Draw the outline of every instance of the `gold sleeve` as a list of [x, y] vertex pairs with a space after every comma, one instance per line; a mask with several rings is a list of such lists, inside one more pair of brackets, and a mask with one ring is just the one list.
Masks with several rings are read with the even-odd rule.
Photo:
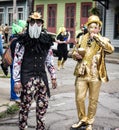
[[75, 54], [78, 53], [77, 50], [79, 48], [79, 44], [78, 44], [73, 48], [72, 53], [71, 55], [74, 60], [77, 60]]
[[100, 46], [104, 49], [105, 52], [109, 53], [113, 53], [114, 52], [114, 48], [111, 44], [111, 42], [108, 38], [99, 36], [99, 37], [94, 36], [94, 38], [99, 45]]

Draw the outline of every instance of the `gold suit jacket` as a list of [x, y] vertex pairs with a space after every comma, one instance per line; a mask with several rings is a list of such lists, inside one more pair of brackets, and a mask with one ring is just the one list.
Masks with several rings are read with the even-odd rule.
[[[81, 80], [89, 79], [92, 80], [100, 80], [107, 83], [108, 79], [106, 68], [105, 61], [105, 56], [106, 54], [110, 54], [114, 51], [114, 47], [110, 44], [110, 40], [107, 38], [100, 35], [99, 35], [96, 37], [94, 37], [94, 40], [89, 43], [88, 43], [90, 38], [89, 37], [89, 33], [88, 33], [84, 35], [80, 43], [75, 48], [72, 53], [72, 58], [77, 61], [77, 64], [75, 68], [74, 75], [80, 78], [81, 78]], [[77, 60], [75, 54], [77, 53], [78, 48], [84, 48], [85, 50], [85, 54], [81, 60]]]

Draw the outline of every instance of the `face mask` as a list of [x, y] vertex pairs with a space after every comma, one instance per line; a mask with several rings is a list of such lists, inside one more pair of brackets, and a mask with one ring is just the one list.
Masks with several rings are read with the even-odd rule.
[[30, 23], [29, 26], [29, 36], [32, 38], [37, 38], [35, 39], [39, 38], [41, 32], [42, 26], [38, 26], [38, 24], [36, 23], [32, 25]]

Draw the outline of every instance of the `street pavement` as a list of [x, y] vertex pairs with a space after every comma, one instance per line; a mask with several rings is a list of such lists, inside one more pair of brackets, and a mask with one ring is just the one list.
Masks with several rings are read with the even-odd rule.
[[[70, 58], [69, 57], [65, 65], [65, 69], [61, 69], [60, 71], [57, 71], [57, 81], [58, 85], [57, 89], [53, 90], [51, 87], [50, 79], [49, 81], [51, 92], [51, 97], [49, 100], [49, 105], [46, 116], [44, 118], [44, 122], [45, 120], [47, 130], [69, 130], [71, 125], [75, 122], [77, 122], [77, 115], [75, 103], [75, 95], [74, 90], [75, 92], [74, 84], [75, 78], [73, 75], [74, 68], [76, 63]], [[92, 130], [119, 130], [119, 78], [119, 53], [113, 53], [113, 55], [109, 56], [106, 57], [107, 67], [108, 72], [110, 80], [107, 84], [102, 84], [99, 100], [98, 107], [94, 124], [94, 129]], [[8, 78], [0, 78], [0, 112], [7, 110], [8, 106], [14, 104], [14, 102], [9, 100], [10, 96], [10, 79]], [[11, 117], [3, 118], [5, 119], [0, 119], [0, 130], [18, 130], [18, 114]], [[29, 115], [28, 124], [28, 130], [35, 130], [36, 119], [35, 116], [35, 102], [33, 102], [31, 108]], [[57, 59], [55, 56], [55, 66], [57, 66]], [[86, 104], [88, 105], [88, 100], [86, 100]]]

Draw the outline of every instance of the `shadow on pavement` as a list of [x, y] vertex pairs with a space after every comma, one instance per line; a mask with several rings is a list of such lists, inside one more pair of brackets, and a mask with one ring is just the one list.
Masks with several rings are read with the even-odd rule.
[[[118, 129], [114, 128], [110, 128], [101, 126], [95, 126], [94, 124], [93, 129], [94, 130], [119, 130], [119, 127]], [[70, 128], [70, 130], [86, 130], [86, 127], [80, 127], [82, 128], [78, 128], [76, 129]]]

